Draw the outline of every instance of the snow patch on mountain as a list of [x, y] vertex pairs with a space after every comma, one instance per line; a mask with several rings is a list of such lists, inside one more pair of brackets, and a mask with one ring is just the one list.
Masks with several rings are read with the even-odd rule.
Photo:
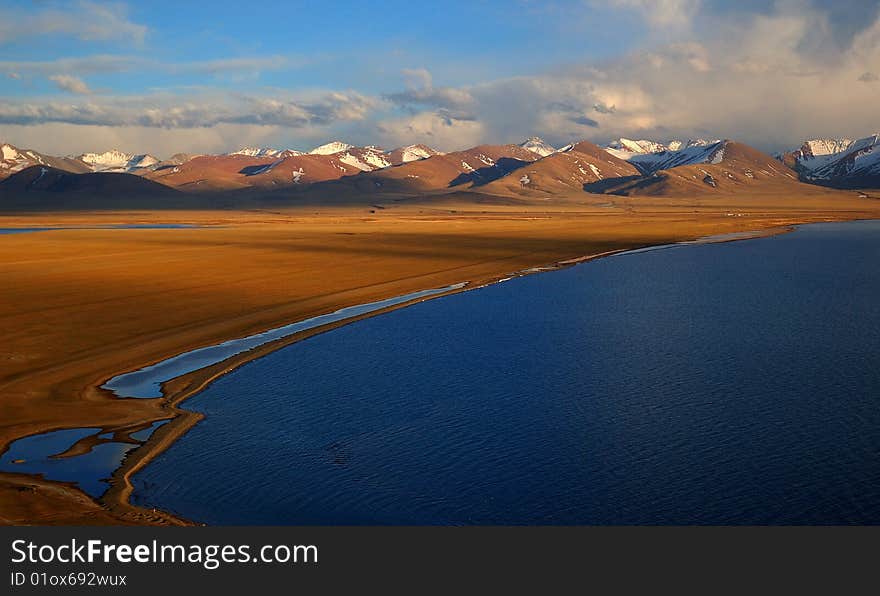
[[438, 152], [427, 146], [419, 144], [415, 144], [400, 148], [401, 156], [400, 158], [403, 163], [425, 159], [438, 154]]
[[133, 155], [115, 149], [101, 153], [85, 153], [79, 156], [79, 159], [88, 165], [95, 171], [101, 171], [115, 169], [125, 169], [129, 161], [133, 159]]
[[240, 155], [252, 157], [273, 157], [281, 153], [281, 150], [265, 147], [252, 147], [244, 147], [236, 151], [230, 153], [227, 155]]
[[385, 157], [386, 153], [379, 147], [370, 146], [365, 148], [361, 153], [361, 157], [362, 161], [371, 166], [371, 169], [381, 169], [393, 165]]
[[340, 162], [350, 166], [354, 167], [363, 171], [372, 171], [373, 168], [369, 165], [363, 162], [356, 156], [349, 152], [346, 152], [344, 155], [338, 158]]
[[308, 152], [311, 154], [318, 155], [330, 155], [350, 150], [355, 148], [355, 146], [339, 141], [333, 141], [317, 147]]
[[806, 155], [812, 157], [822, 156], [839, 153], [848, 149], [853, 145], [853, 140], [844, 138], [838, 139], [813, 139], [806, 141], [802, 147], [802, 151], [805, 151]]
[[[843, 149], [834, 153], [816, 155], [809, 157], [802, 155], [797, 161], [799, 168], [805, 172], [805, 178], [812, 180], [835, 180], [868, 176], [880, 176], [880, 134], [874, 134], [867, 137], [847, 143]], [[840, 139], [836, 147], [843, 146], [846, 139]], [[799, 153], [811, 142], [807, 141], [801, 149]], [[822, 144], [820, 148], [824, 148], [828, 145]]]
[[0, 152], [2, 152], [2, 160], [13, 161], [18, 160], [20, 154], [15, 147], [7, 144], [3, 144], [0, 148]]
[[680, 141], [674, 140], [665, 144], [648, 140], [640, 140], [618, 139], [607, 146], [605, 150], [617, 157], [628, 161], [645, 174], [650, 174], [659, 170], [685, 165], [701, 163], [718, 164], [723, 160], [725, 142], [720, 140], [708, 141], [701, 139], [694, 139], [686, 141]]
[[151, 155], [147, 154], [133, 155], [115, 149], [102, 153], [87, 153], [80, 155], [78, 159], [90, 167], [91, 170], [97, 172], [129, 172], [135, 170], [154, 167], [161, 161]]
[[658, 154], [664, 152], [675, 152], [696, 147], [704, 147], [714, 142], [701, 139], [691, 139], [686, 141], [676, 140], [672, 140], [667, 143], [644, 139], [634, 140], [624, 138], [620, 138], [606, 145], [604, 149], [616, 157], [629, 161], [635, 156], [651, 154]]
[[826, 138], [808, 140], [797, 150], [792, 153], [796, 168], [809, 176], [814, 175], [816, 171], [823, 169], [837, 160], [858, 142], [847, 138], [840, 138], [836, 139]]
[[127, 167], [129, 170], [143, 168], [150, 168], [158, 164], [159, 160], [151, 155], [147, 154], [142, 155], [136, 155], [128, 162]]
[[626, 159], [626, 157], [620, 157], [623, 155], [629, 156], [634, 154], [657, 153], [668, 149], [677, 150], [681, 146], [679, 141], [674, 141], [669, 144], [677, 143], [676, 147], [672, 148], [668, 145], [654, 141], [648, 140], [633, 140], [625, 138], [620, 138], [608, 144], [605, 148], [609, 153], [621, 158]]
[[519, 144], [520, 147], [536, 154], [542, 157], [545, 157], [558, 151], [539, 137], [529, 137], [526, 141]]
[[9, 144], [2, 144], [0, 147], [0, 169], [4, 170], [4, 174], [10, 174], [24, 169], [32, 165], [39, 164], [45, 164], [41, 156], [30, 151], [22, 151]]

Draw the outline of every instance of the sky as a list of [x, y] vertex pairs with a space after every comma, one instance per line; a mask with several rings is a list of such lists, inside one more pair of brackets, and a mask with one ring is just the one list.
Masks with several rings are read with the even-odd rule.
[[558, 146], [584, 138], [601, 144], [620, 137], [656, 139], [733, 138], [770, 152], [796, 147], [809, 137], [862, 137], [880, 130], [880, 0], [741, 0], [550, 0], [388, 1], [280, 2], [101, 2], [93, 0], [5, 0], [0, 7], [0, 141], [51, 154], [74, 154], [112, 149], [165, 157], [178, 152], [224, 152], [251, 145], [304, 150], [336, 138], [357, 145], [376, 144], [390, 148], [420, 142], [448, 151], [485, 143], [517, 143], [534, 134]]

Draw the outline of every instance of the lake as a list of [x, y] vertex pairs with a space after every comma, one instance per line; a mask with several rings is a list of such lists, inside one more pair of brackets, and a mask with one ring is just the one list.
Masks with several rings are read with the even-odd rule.
[[179, 229], [196, 228], [201, 226], [186, 224], [175, 224], [114, 224], [99, 226], [48, 227], [27, 227], [5, 228], [0, 227], [0, 235], [38, 232], [72, 230], [90, 230], [113, 229]]
[[183, 405], [208, 416], [134, 477], [134, 503], [165, 509], [199, 522], [218, 524], [832, 524], [880, 523], [880, 221], [807, 225], [788, 235], [717, 244], [686, 245], [620, 255], [435, 299], [350, 324], [285, 347], [227, 374]]

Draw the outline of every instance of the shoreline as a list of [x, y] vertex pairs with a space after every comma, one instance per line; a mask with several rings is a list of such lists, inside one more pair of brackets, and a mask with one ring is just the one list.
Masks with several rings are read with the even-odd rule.
[[[164, 381], [161, 386], [163, 404], [170, 412], [169, 422], [154, 431], [144, 444], [127, 454], [111, 476], [109, 489], [95, 501], [116, 513], [160, 516], [168, 525], [203, 525], [165, 510], [143, 508], [130, 502], [135, 489], [130, 479], [206, 417], [202, 413], [180, 407], [182, 403], [204, 391], [214, 381], [246, 364], [290, 345], [355, 322], [433, 299], [482, 288], [528, 275], [556, 271], [606, 257], [691, 245], [723, 243], [762, 238], [790, 233], [806, 223], [778, 225], [773, 227], [700, 237], [671, 243], [651, 244], [620, 249], [559, 260], [544, 266], [535, 267], [479, 280], [460, 281], [458, 287], [439, 293], [417, 298], [306, 330], [262, 344], [216, 363]], [[97, 387], [102, 391], [111, 391], [103, 387], [109, 380], [127, 373], [121, 373], [106, 380]]]

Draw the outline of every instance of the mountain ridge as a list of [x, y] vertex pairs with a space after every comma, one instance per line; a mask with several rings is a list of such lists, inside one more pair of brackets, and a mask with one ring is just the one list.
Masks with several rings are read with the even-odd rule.
[[[68, 192], [80, 195], [88, 189], [101, 196], [118, 192], [159, 192], [160, 187], [198, 194], [235, 193], [271, 197], [273, 201], [300, 200], [303, 196], [327, 201], [340, 197], [367, 201], [380, 196], [425, 196], [461, 191], [526, 198], [576, 197], [583, 193], [635, 196], [687, 196], [738, 193], [786, 193], [811, 192], [802, 182], [847, 188], [847, 182], [880, 181], [880, 134], [853, 141], [846, 139], [813, 139], [799, 149], [800, 166], [789, 157], [773, 158], [747, 145], [730, 140], [659, 141], [619, 139], [604, 147], [583, 140], [558, 149], [533, 136], [519, 144], [477, 146], [444, 154], [420, 143], [389, 150], [373, 145], [360, 147], [334, 140], [308, 152], [249, 146], [226, 154], [176, 154], [163, 162], [148, 154], [135, 155], [116, 150], [70, 158], [53, 158], [4, 144], [0, 145], [0, 184], [6, 197], [17, 194], [51, 196], [53, 201]], [[64, 178], [61, 174], [105, 173], [140, 178], [159, 187], [121, 180]], [[2, 181], [37, 165], [48, 169], [47, 179], [32, 174], [26, 185], [19, 176], [7, 184]]]
[[810, 139], [804, 142], [798, 149], [787, 152], [779, 156], [780, 161], [797, 171], [803, 181], [838, 188], [880, 188], [880, 133], [875, 133], [853, 141], [848, 138]]

